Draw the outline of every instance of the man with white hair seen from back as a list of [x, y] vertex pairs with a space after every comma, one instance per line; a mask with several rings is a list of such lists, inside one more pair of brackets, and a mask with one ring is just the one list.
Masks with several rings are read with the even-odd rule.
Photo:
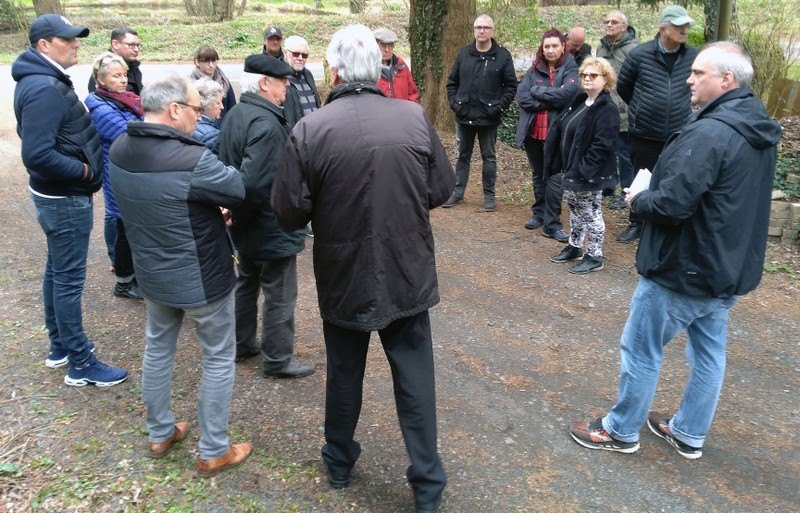
[[[687, 81], [693, 105], [701, 110], [691, 116], [687, 126], [670, 138], [656, 164], [648, 191], [627, 194], [626, 203], [645, 220], [635, 262], [640, 278], [621, 338], [621, 368], [617, 401], [607, 415], [593, 422], [573, 422], [569, 431], [576, 442], [587, 448], [632, 453], [639, 449], [639, 431], [646, 420], [649, 429], [687, 459], [699, 459], [715, 413], [725, 373], [728, 313], [739, 297], [757, 287], [763, 270], [776, 152], [782, 130], [748, 87], [754, 74], [750, 59], [736, 43], [722, 42], [706, 46], [694, 60]], [[690, 376], [677, 412], [673, 415], [649, 411], [654, 397], [665, 346], [683, 330], [686, 334], [686, 357], [690, 365]], [[593, 384], [607, 389], [608, 383]]]
[[[371, 31], [363, 25], [352, 25], [335, 33], [326, 53], [334, 86], [323, 109], [299, 121], [289, 137], [273, 184], [271, 202], [279, 222], [288, 229], [299, 229], [311, 220], [315, 231], [314, 267], [328, 361], [324, 447], [321, 455], [333, 488], [346, 488], [362, 448], [353, 438], [361, 410], [363, 382], [371, 331], [377, 331], [391, 367], [399, 422], [411, 462], [406, 474], [414, 493], [417, 513], [437, 511], [447, 479], [437, 449], [434, 367], [429, 311], [439, 300], [433, 239], [428, 212], [447, 201], [455, 178], [445, 150], [425, 111], [415, 102], [388, 100], [376, 85], [381, 69], [381, 53]], [[385, 130], [386, 119], [391, 119], [394, 130]]]

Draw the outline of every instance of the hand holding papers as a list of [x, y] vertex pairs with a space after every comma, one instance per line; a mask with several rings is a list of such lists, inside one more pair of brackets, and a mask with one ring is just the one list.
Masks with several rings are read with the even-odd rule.
[[626, 194], [625, 201], [629, 206], [635, 196], [644, 190], [648, 190], [652, 174], [648, 169], [644, 168], [645, 169], [640, 169], [630, 187], [625, 189]]

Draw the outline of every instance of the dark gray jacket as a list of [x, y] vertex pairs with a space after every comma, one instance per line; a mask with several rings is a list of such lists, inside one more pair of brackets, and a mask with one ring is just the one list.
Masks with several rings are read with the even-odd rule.
[[272, 206], [281, 224], [290, 230], [301, 228], [311, 220], [314, 232], [313, 258], [320, 312], [324, 321], [361, 332], [382, 329], [392, 322], [427, 310], [439, 301], [433, 238], [428, 211], [446, 202], [453, 189], [454, 175], [448, 156], [436, 132], [421, 106], [411, 101], [385, 98], [375, 84], [358, 83], [334, 87], [325, 106], [303, 118], [291, 132], [272, 189]]
[[111, 145], [109, 173], [132, 252], [139, 289], [146, 298], [162, 305], [180, 308], [196, 308], [213, 302], [229, 294], [235, 285], [232, 251], [219, 206], [231, 207], [244, 198], [244, 188], [238, 171], [221, 163], [213, 153], [197, 140], [166, 125], [132, 121], [128, 130]]
[[634, 197], [632, 208], [645, 221], [637, 252], [636, 265], [640, 274], [671, 290], [694, 297], [726, 298], [747, 293], [757, 287], [762, 274], [767, 236], [772, 186], [776, 160], [776, 148], [782, 129], [767, 113], [762, 104], [748, 88], [737, 88], [719, 97], [700, 110], [688, 125], [668, 141], [653, 172], [650, 188]]
[[[618, 76], [624, 62], [633, 49], [641, 43], [636, 37], [636, 33], [634, 28], [629, 26], [626, 33], [621, 38], [614, 42], [610, 42], [607, 37], [603, 37], [597, 50], [597, 57], [607, 59]], [[620, 97], [615, 87], [611, 94], [612, 98], [619, 109], [620, 117], [620, 132], [628, 132], [628, 106]]]
[[628, 132], [642, 138], [665, 142], [671, 135], [685, 126], [691, 113], [690, 90], [686, 82], [691, 72], [691, 66], [697, 54], [697, 48], [684, 44], [680, 45], [676, 62], [670, 69], [658, 47], [658, 34], [655, 39], [638, 46], [631, 51], [620, 70], [617, 91], [622, 100], [628, 104]]
[[238, 251], [252, 260], [274, 260], [295, 255], [304, 249], [307, 229], [286, 230], [278, 224], [270, 204], [270, 194], [278, 162], [290, 129], [284, 116], [284, 110], [254, 93], [245, 92], [241, 95], [240, 101], [225, 117], [218, 141], [219, 158], [224, 164], [239, 168], [246, 191], [245, 201], [233, 211], [233, 237]]

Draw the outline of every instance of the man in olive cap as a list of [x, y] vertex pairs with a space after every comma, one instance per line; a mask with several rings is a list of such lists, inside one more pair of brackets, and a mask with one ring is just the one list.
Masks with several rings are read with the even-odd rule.
[[[270, 195], [275, 171], [290, 129], [282, 106], [286, 98], [288, 78], [293, 72], [290, 66], [269, 55], [250, 55], [245, 61], [240, 102], [226, 115], [219, 139], [220, 158], [226, 164], [238, 168], [245, 184], [246, 197], [241, 206], [233, 210], [233, 237], [239, 253], [238, 276], [236, 290], [236, 314], [237, 362], [256, 355], [261, 355], [264, 377], [291, 378], [307, 376], [314, 372], [314, 365], [300, 362], [293, 355], [295, 333], [294, 314], [297, 297], [296, 255], [304, 249], [306, 229], [288, 231], [279, 226], [270, 205]], [[259, 286], [265, 297], [262, 307], [262, 333], [260, 343], [256, 337]]]
[[272, 56], [281, 61], [284, 61], [283, 51], [281, 45], [283, 39], [282, 30], [279, 26], [270, 26], [264, 31], [263, 50], [263, 54]]
[[71, 386], [83, 386], [90, 383], [100, 386], [111, 386], [126, 380], [127, 371], [104, 364], [93, 355], [94, 345], [83, 330], [81, 303], [86, 274], [86, 262], [93, 219], [92, 196], [101, 186], [103, 165], [101, 144], [91, 118], [75, 93], [66, 69], [78, 63], [79, 39], [88, 36], [90, 29], [72, 25], [65, 17], [55, 14], [46, 14], [35, 19], [29, 29], [30, 46], [12, 64], [12, 76], [17, 83], [14, 96], [14, 109], [22, 145], [21, 157], [29, 175], [29, 188], [38, 220], [47, 239], [47, 255], [43, 281], [43, 300], [45, 323], [50, 339], [50, 349], [45, 365], [53, 369], [70, 364], [64, 383]]
[[[634, 172], [644, 169], [652, 170], [668, 138], [687, 124], [691, 113], [690, 90], [686, 82], [690, 75], [692, 63], [697, 54], [697, 49], [687, 44], [688, 30], [693, 21], [683, 7], [671, 5], [663, 10], [659, 18], [659, 32], [653, 40], [644, 43], [632, 50], [620, 69], [617, 86], [618, 95], [628, 106], [628, 112], [631, 158]], [[639, 239], [642, 224], [641, 219], [631, 211], [629, 225], [617, 238], [618, 242], [629, 243]]]

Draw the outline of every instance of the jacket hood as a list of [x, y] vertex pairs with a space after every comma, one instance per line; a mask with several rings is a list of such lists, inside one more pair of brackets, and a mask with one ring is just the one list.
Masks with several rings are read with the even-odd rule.
[[609, 41], [607, 36], [601, 37], [601, 45], [609, 48], [613, 48], [625, 45], [636, 39], [636, 31], [632, 26], [628, 26], [626, 33], [619, 40], [612, 42]]
[[749, 144], [758, 149], [765, 149], [777, 145], [780, 139], [782, 130], [780, 125], [771, 118], [760, 101], [748, 87], [741, 87], [728, 92], [712, 101], [697, 113], [697, 119], [706, 118], [715, 119], [724, 123], [739, 133], [747, 140]]
[[198, 141], [191, 136], [184, 133], [174, 128], [163, 124], [143, 121], [141, 122], [130, 122], [128, 125], [127, 134], [130, 136], [153, 137], [168, 139], [176, 139], [185, 144], [204, 146], [204, 143]]
[[58, 70], [38, 52], [30, 46], [25, 52], [21, 53], [12, 65], [11, 71], [13, 79], [18, 82], [27, 76], [32, 75], [44, 75], [54, 77], [72, 87], [72, 82], [69, 76]]

